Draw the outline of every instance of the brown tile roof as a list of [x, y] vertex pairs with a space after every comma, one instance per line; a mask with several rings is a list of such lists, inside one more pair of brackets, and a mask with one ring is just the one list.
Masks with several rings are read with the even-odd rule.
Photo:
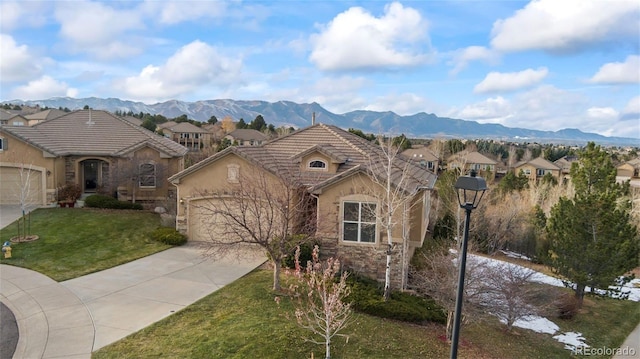
[[161, 127], [164, 129], [166, 129], [174, 133], [209, 133], [206, 130], [196, 126], [188, 122], [183, 122], [179, 123], [175, 123], [168, 126]]
[[266, 135], [259, 131], [252, 129], [237, 129], [227, 134], [235, 139], [246, 141], [255, 140], [263, 141], [269, 139]]
[[452, 155], [448, 158], [448, 162], [454, 162], [461, 158], [465, 158], [467, 164], [485, 164], [496, 165], [498, 162], [483, 155], [476, 151], [471, 152], [465, 151], [461, 151]]
[[31, 114], [27, 115], [24, 117], [30, 120], [36, 120], [41, 121], [53, 119], [67, 114], [67, 112], [57, 109], [49, 109], [41, 111]]
[[538, 169], [553, 170], [561, 170], [561, 167], [541, 157], [538, 157], [534, 159], [529, 161], [522, 161], [518, 163], [513, 167], [518, 168], [526, 164], [529, 164]]
[[426, 147], [422, 146], [420, 147], [410, 148], [402, 152], [401, 154], [414, 160], [437, 161], [439, 160], [437, 156], [430, 150]]
[[128, 149], [133, 149], [145, 144], [173, 157], [181, 157], [187, 153], [188, 149], [177, 143], [131, 123], [106, 111], [92, 110], [78, 110], [57, 118], [45, 121], [30, 127], [3, 126], [3, 130], [27, 142], [52, 154], [60, 156], [71, 155], [91, 155], [114, 156], [126, 153]]
[[[268, 142], [261, 146], [233, 146], [198, 163], [173, 176], [168, 179], [176, 184], [182, 178], [219, 159], [233, 153], [281, 177], [290, 176], [309, 188], [310, 191], [319, 192], [325, 187], [347, 176], [360, 172], [368, 173], [372, 172], [382, 179], [383, 176], [378, 165], [382, 162], [383, 158], [380, 147], [358, 136], [334, 126], [323, 124], [316, 124]], [[395, 162], [394, 171], [392, 182], [403, 187], [407, 191], [412, 193], [421, 188], [433, 188], [437, 175], [398, 155]], [[337, 173], [332, 173], [316, 171], [300, 171], [300, 163], [296, 160], [302, 153], [307, 153], [314, 148], [329, 152], [341, 160]], [[408, 169], [408, 180], [401, 183], [400, 179], [404, 168]]]

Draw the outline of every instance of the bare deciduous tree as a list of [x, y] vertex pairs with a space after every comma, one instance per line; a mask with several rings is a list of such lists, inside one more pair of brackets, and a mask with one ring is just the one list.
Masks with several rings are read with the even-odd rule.
[[348, 325], [352, 313], [351, 304], [344, 301], [351, 291], [346, 282], [348, 272], [340, 272], [340, 263], [337, 259], [329, 258], [324, 262], [319, 261], [319, 248], [315, 245], [312, 256], [312, 261], [309, 261], [304, 269], [299, 264], [299, 247], [296, 251], [296, 268], [294, 273], [297, 281], [291, 288], [298, 296], [295, 312], [297, 323], [304, 329], [308, 330], [316, 337], [322, 338], [321, 340], [309, 339], [313, 343], [325, 346], [325, 358], [329, 359], [331, 355], [331, 347], [332, 339], [337, 336], [349, 337], [340, 332]]
[[41, 204], [41, 198], [37, 198], [36, 196], [39, 192], [37, 186], [38, 184], [33, 183], [36, 178], [32, 177], [35, 171], [31, 163], [28, 164], [20, 160], [20, 156], [15, 152], [11, 152], [8, 157], [9, 161], [14, 164], [17, 171], [17, 176], [15, 186], [12, 192], [15, 197], [11, 200], [15, 200], [19, 204], [22, 215], [19, 220], [18, 231], [18, 240], [27, 240], [30, 235], [30, 217], [28, 214], [30, 209]]
[[536, 300], [540, 295], [542, 290], [540, 286], [531, 283], [532, 276], [537, 272], [518, 265], [506, 263], [488, 265], [482, 269], [487, 272], [482, 275], [484, 279], [484, 288], [481, 298], [482, 300], [481, 305], [490, 313], [498, 317], [507, 326], [507, 330], [511, 331], [515, 322], [542, 314], [544, 308], [539, 305]]
[[408, 253], [409, 235], [407, 230], [411, 200], [415, 194], [407, 192], [408, 182], [412, 180], [410, 162], [400, 160], [401, 143], [394, 145], [391, 137], [378, 136], [379, 149], [378, 153], [370, 154], [367, 166], [369, 175], [374, 187], [369, 189], [367, 194], [375, 198], [379, 206], [371, 217], [378, 217], [378, 222], [386, 234], [387, 240], [384, 295], [385, 301], [390, 297], [391, 274], [392, 257], [394, 249], [393, 236], [394, 231], [400, 230], [402, 234], [401, 263], [401, 287], [406, 289], [406, 282], [408, 275], [409, 257]]
[[[447, 242], [437, 245], [428, 252], [420, 252], [419, 266], [413, 266], [411, 271], [412, 285], [419, 294], [431, 297], [447, 312], [446, 338], [451, 341], [456, 300], [458, 275], [457, 260], [457, 252], [450, 251]], [[466, 265], [466, 271], [464, 289], [464, 299], [462, 323], [464, 324], [482, 319], [484, 312], [480, 305], [486, 280], [486, 263], [478, 261], [468, 261]]]
[[256, 168], [248, 168], [237, 176], [237, 180], [213, 191], [203, 189], [197, 194], [203, 199], [193, 204], [193, 208], [200, 212], [200, 217], [205, 219], [207, 228], [213, 228], [206, 245], [208, 254], [212, 256], [225, 255], [233, 248], [242, 244], [258, 245], [266, 251], [273, 266], [273, 290], [277, 291], [281, 290], [280, 273], [283, 260], [300, 244], [309, 241], [316, 228], [314, 203], [311, 196], [300, 186], [293, 175], [276, 176]]

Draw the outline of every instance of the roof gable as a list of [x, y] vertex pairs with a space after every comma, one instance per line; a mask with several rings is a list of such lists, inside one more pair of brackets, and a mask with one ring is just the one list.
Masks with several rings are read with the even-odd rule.
[[7, 131], [28, 142], [33, 143], [53, 154], [58, 156], [73, 155], [92, 155], [117, 156], [129, 149], [143, 143], [147, 143], [162, 152], [172, 157], [181, 157], [189, 151], [184, 147], [175, 142], [165, 138], [105, 111], [91, 110], [78, 110], [53, 119], [42, 122], [31, 127], [16, 127], [6, 128]]

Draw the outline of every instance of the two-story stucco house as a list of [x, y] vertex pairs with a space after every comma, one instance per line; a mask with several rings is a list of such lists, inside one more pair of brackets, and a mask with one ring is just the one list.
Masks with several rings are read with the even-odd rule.
[[[258, 146], [232, 146], [196, 164], [169, 178], [170, 182], [176, 186], [179, 204], [177, 214], [177, 229], [187, 234], [190, 241], [206, 241], [214, 234], [225, 233], [202, 216], [211, 216], [197, 209], [212, 198], [211, 193], [236, 193], [233, 186], [242, 174], [260, 172], [273, 179], [294, 180], [301, 191], [309, 196], [316, 237], [320, 242], [321, 254], [339, 257], [347, 268], [380, 280], [384, 278], [386, 251], [388, 247], [386, 232], [381, 225], [382, 197], [376, 195], [384, 190], [375, 179], [385, 178], [373, 164], [380, 163], [383, 156], [379, 146], [340, 128], [324, 124], [316, 124]], [[431, 200], [431, 192], [437, 178], [434, 173], [403, 156], [397, 156], [393, 164], [391, 186], [405, 194], [408, 199], [401, 213], [396, 213], [397, 226], [393, 231], [391, 241], [399, 247], [405, 237], [407, 245], [406, 254], [411, 255], [416, 248], [422, 246], [427, 230]], [[400, 271], [401, 249], [393, 250], [392, 282], [396, 287], [400, 281]], [[260, 176], [253, 176], [257, 182]]]
[[514, 166], [516, 174], [523, 173], [530, 179], [528, 180], [534, 181], [543, 177], [548, 173], [552, 175], [556, 180], [560, 180], [561, 172], [561, 167], [541, 157], [539, 157], [532, 160], [526, 161], [522, 161], [518, 163]]

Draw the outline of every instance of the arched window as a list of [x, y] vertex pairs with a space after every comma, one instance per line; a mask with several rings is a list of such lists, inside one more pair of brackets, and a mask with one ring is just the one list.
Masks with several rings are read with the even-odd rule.
[[326, 162], [319, 160], [314, 160], [309, 162], [309, 168], [312, 169], [326, 169], [327, 165]]

